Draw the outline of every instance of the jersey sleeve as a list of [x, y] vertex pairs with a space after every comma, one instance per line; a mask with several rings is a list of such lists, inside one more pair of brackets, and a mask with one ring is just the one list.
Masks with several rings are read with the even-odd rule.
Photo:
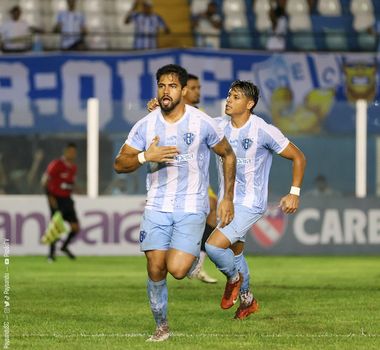
[[53, 160], [53, 161], [49, 163], [47, 168], [46, 173], [47, 173], [49, 177], [53, 177], [60, 173], [60, 162], [57, 160]]
[[164, 29], [166, 28], [166, 24], [162, 17], [160, 16], [157, 17], [158, 20], [158, 24], [160, 29]]
[[61, 10], [60, 13], [59, 11], [56, 18], [56, 22], [61, 25], [62, 25], [63, 22], [63, 18], [64, 14]]
[[262, 129], [263, 135], [263, 141], [264, 147], [265, 147], [270, 150], [272, 150], [278, 154], [282, 152], [288, 145], [290, 141], [289, 140], [278, 128], [270, 124], [266, 124], [264, 128]]
[[207, 143], [210, 148], [214, 147], [216, 145], [223, 139], [224, 135], [224, 131], [221, 125], [214, 119], [210, 117], [208, 121], [208, 122]]
[[146, 123], [136, 123], [132, 129], [131, 130], [125, 142], [125, 144], [126, 144], [140, 151], [142, 151], [146, 150]]

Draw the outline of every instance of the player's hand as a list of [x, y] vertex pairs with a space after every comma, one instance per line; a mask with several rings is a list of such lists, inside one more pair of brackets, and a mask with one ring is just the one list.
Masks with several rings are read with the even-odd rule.
[[220, 221], [220, 222], [219, 226], [222, 228], [226, 226], [233, 220], [234, 216], [234, 207], [233, 202], [232, 200], [222, 199], [222, 200], [219, 205], [218, 210], [218, 217]]
[[279, 207], [281, 207], [282, 211], [287, 214], [291, 214], [295, 213], [299, 206], [299, 196], [291, 194], [287, 194], [287, 195], [281, 198], [280, 202]]
[[156, 136], [153, 140], [153, 141], [145, 153], [145, 159], [150, 162], [156, 162], [160, 163], [167, 162], [172, 162], [175, 156], [179, 154], [178, 150], [176, 146], [158, 146], [159, 140], [160, 140], [158, 136]]
[[156, 109], [159, 105], [157, 98], [154, 98], [149, 101], [148, 100], [147, 107], [148, 111], [151, 112]]

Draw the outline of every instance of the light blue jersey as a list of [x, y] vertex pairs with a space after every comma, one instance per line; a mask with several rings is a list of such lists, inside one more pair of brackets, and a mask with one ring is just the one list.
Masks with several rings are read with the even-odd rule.
[[70, 47], [82, 38], [81, 31], [82, 28], [85, 24], [85, 17], [81, 12], [77, 11], [70, 11], [62, 11], [58, 13], [57, 18], [57, 23], [61, 25], [62, 38], [61, 39], [61, 47], [65, 49]]
[[[272, 156], [273, 152], [280, 153], [288, 146], [289, 140], [282, 133], [279, 129], [267, 123], [259, 117], [252, 114], [246, 124], [240, 128], [233, 128], [229, 117], [224, 117], [216, 118], [217, 122], [224, 128], [225, 135], [236, 155], [237, 160], [236, 173], [236, 179], [234, 193], [234, 204], [241, 205], [252, 209], [257, 213], [262, 213], [266, 210], [267, 204], [269, 175], [272, 162]], [[218, 166], [220, 186], [219, 187], [219, 198], [223, 198], [224, 192], [224, 182], [221, 162], [219, 161]]]
[[167, 122], [163, 117], [160, 109], [154, 110], [134, 125], [125, 143], [141, 152], [147, 150], [155, 136], [160, 136], [159, 146], [177, 146], [179, 153], [172, 163], [148, 163], [147, 186], [147, 199], [146, 208], [157, 211], [168, 212], [175, 212], [179, 211], [193, 213], [208, 213], [209, 209], [208, 193], [210, 149], [221, 141], [224, 136], [223, 129], [217, 124], [215, 120], [196, 108], [186, 105], [185, 113], [181, 119], [172, 124]]
[[154, 14], [147, 15], [140, 13], [136, 12], [132, 14], [131, 18], [135, 26], [135, 30], [134, 49], [152, 49], [157, 48], [157, 35], [160, 29], [165, 29], [165, 23], [161, 16]]

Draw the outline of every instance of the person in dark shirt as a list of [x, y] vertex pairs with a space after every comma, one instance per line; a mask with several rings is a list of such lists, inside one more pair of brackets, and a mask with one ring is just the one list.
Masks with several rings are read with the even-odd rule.
[[[70, 258], [74, 259], [75, 257], [69, 249], [68, 246], [74, 237], [79, 231], [79, 223], [75, 209], [73, 200], [71, 196], [74, 188], [77, 169], [75, 162], [77, 154], [77, 148], [75, 143], [68, 143], [64, 149], [62, 157], [54, 160], [49, 163], [45, 172], [42, 178], [42, 184], [45, 189], [47, 195], [49, 207], [51, 212], [52, 217], [56, 211], [60, 211], [64, 220], [68, 222], [70, 226], [70, 231], [60, 250]], [[50, 249], [48, 258], [49, 262], [55, 261], [56, 245], [58, 239], [50, 244]]]

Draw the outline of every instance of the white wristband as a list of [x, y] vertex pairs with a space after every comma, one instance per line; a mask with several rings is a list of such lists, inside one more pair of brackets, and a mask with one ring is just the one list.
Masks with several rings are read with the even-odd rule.
[[291, 186], [290, 193], [290, 194], [298, 196], [300, 196], [300, 189], [299, 187]]
[[140, 164], [144, 164], [146, 161], [145, 155], [144, 152], [142, 152], [138, 154], [138, 160]]

